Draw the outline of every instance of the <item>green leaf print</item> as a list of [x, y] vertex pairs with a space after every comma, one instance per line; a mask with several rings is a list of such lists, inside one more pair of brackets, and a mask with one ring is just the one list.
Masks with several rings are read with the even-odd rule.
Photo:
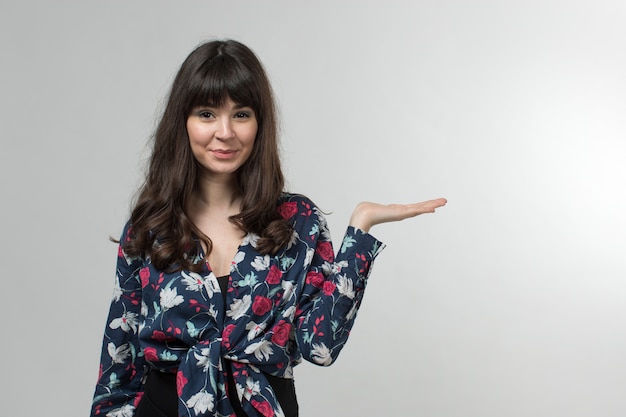
[[295, 259], [290, 257], [285, 257], [287, 256], [280, 258], [281, 268], [284, 272], [285, 271], [291, 268], [291, 266], [295, 263]]
[[347, 249], [353, 246], [356, 242], [356, 240], [351, 237], [347, 236], [345, 236], [342, 243], [341, 250], [340, 250], [342, 254], [346, 252]]
[[238, 286], [248, 286], [252, 288], [258, 283], [257, 276], [252, 272], [251, 272], [245, 276], [244, 279], [238, 281]]

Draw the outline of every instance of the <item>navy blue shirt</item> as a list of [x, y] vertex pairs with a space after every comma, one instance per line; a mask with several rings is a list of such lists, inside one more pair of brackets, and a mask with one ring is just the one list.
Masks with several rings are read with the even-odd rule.
[[[104, 337], [99, 376], [91, 416], [131, 416], [143, 393], [143, 376], [149, 368], [176, 373], [179, 416], [207, 416], [230, 415], [233, 411], [225, 389], [226, 373], [222, 358], [231, 360], [239, 400], [248, 416], [279, 416], [283, 414], [265, 374], [293, 379], [293, 367], [304, 359], [318, 365], [328, 366], [335, 360], [347, 340], [361, 302], [372, 262], [385, 245], [363, 231], [348, 227], [336, 257], [326, 222], [320, 210], [308, 199], [300, 195], [285, 194], [277, 206], [280, 214], [292, 224], [294, 230], [292, 240], [275, 255], [260, 255], [253, 245], [258, 237], [250, 232], [243, 240], [232, 262], [225, 300], [217, 279], [201, 252], [196, 261], [204, 264], [201, 272], [180, 271], [172, 273], [157, 270], [148, 259], [127, 257], [120, 244], [117, 263], [116, 283]], [[132, 226], [127, 224], [122, 232], [121, 243], [132, 237]]]

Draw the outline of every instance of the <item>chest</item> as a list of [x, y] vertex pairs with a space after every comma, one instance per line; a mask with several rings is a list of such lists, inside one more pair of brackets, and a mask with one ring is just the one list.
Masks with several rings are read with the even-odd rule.
[[[207, 262], [200, 272], [180, 271], [169, 273], [157, 270], [152, 264], [148, 263], [140, 270], [142, 285], [142, 299], [145, 304], [143, 317], [155, 319], [165, 313], [169, 316], [175, 315], [181, 319], [188, 319], [199, 314], [210, 313], [216, 321], [219, 315], [225, 314], [233, 316], [235, 310], [240, 310], [241, 315], [257, 300], [263, 300], [276, 309], [286, 308], [296, 297], [305, 274], [303, 260], [293, 254], [286, 252], [272, 256], [259, 254], [253, 247], [254, 235], [247, 235], [238, 243], [233, 255], [229, 255], [228, 272], [224, 274], [217, 274]], [[222, 291], [218, 283], [218, 277], [228, 275], [228, 283], [226, 291]]]
[[242, 246], [243, 241], [246, 237], [245, 233], [235, 225], [227, 220], [225, 221], [210, 221], [210, 219], [199, 225], [201, 231], [206, 235], [210, 237], [211, 243], [211, 248], [203, 247], [204, 253], [208, 253], [206, 259], [208, 262], [208, 268], [217, 276], [222, 276], [229, 275], [235, 258]]

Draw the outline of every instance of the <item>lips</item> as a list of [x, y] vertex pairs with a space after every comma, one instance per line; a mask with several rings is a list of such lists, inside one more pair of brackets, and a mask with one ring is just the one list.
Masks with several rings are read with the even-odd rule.
[[212, 150], [211, 153], [216, 157], [220, 159], [227, 159], [231, 158], [235, 156], [237, 152], [236, 150], [220, 149], [215, 149], [217, 150]]

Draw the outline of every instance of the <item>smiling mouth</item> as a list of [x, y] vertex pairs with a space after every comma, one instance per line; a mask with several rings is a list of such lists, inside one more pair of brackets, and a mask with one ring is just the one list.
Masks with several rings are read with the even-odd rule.
[[228, 158], [233, 156], [238, 152], [235, 150], [228, 150], [216, 149], [218, 150], [213, 150], [211, 151], [216, 157], [221, 158]]

